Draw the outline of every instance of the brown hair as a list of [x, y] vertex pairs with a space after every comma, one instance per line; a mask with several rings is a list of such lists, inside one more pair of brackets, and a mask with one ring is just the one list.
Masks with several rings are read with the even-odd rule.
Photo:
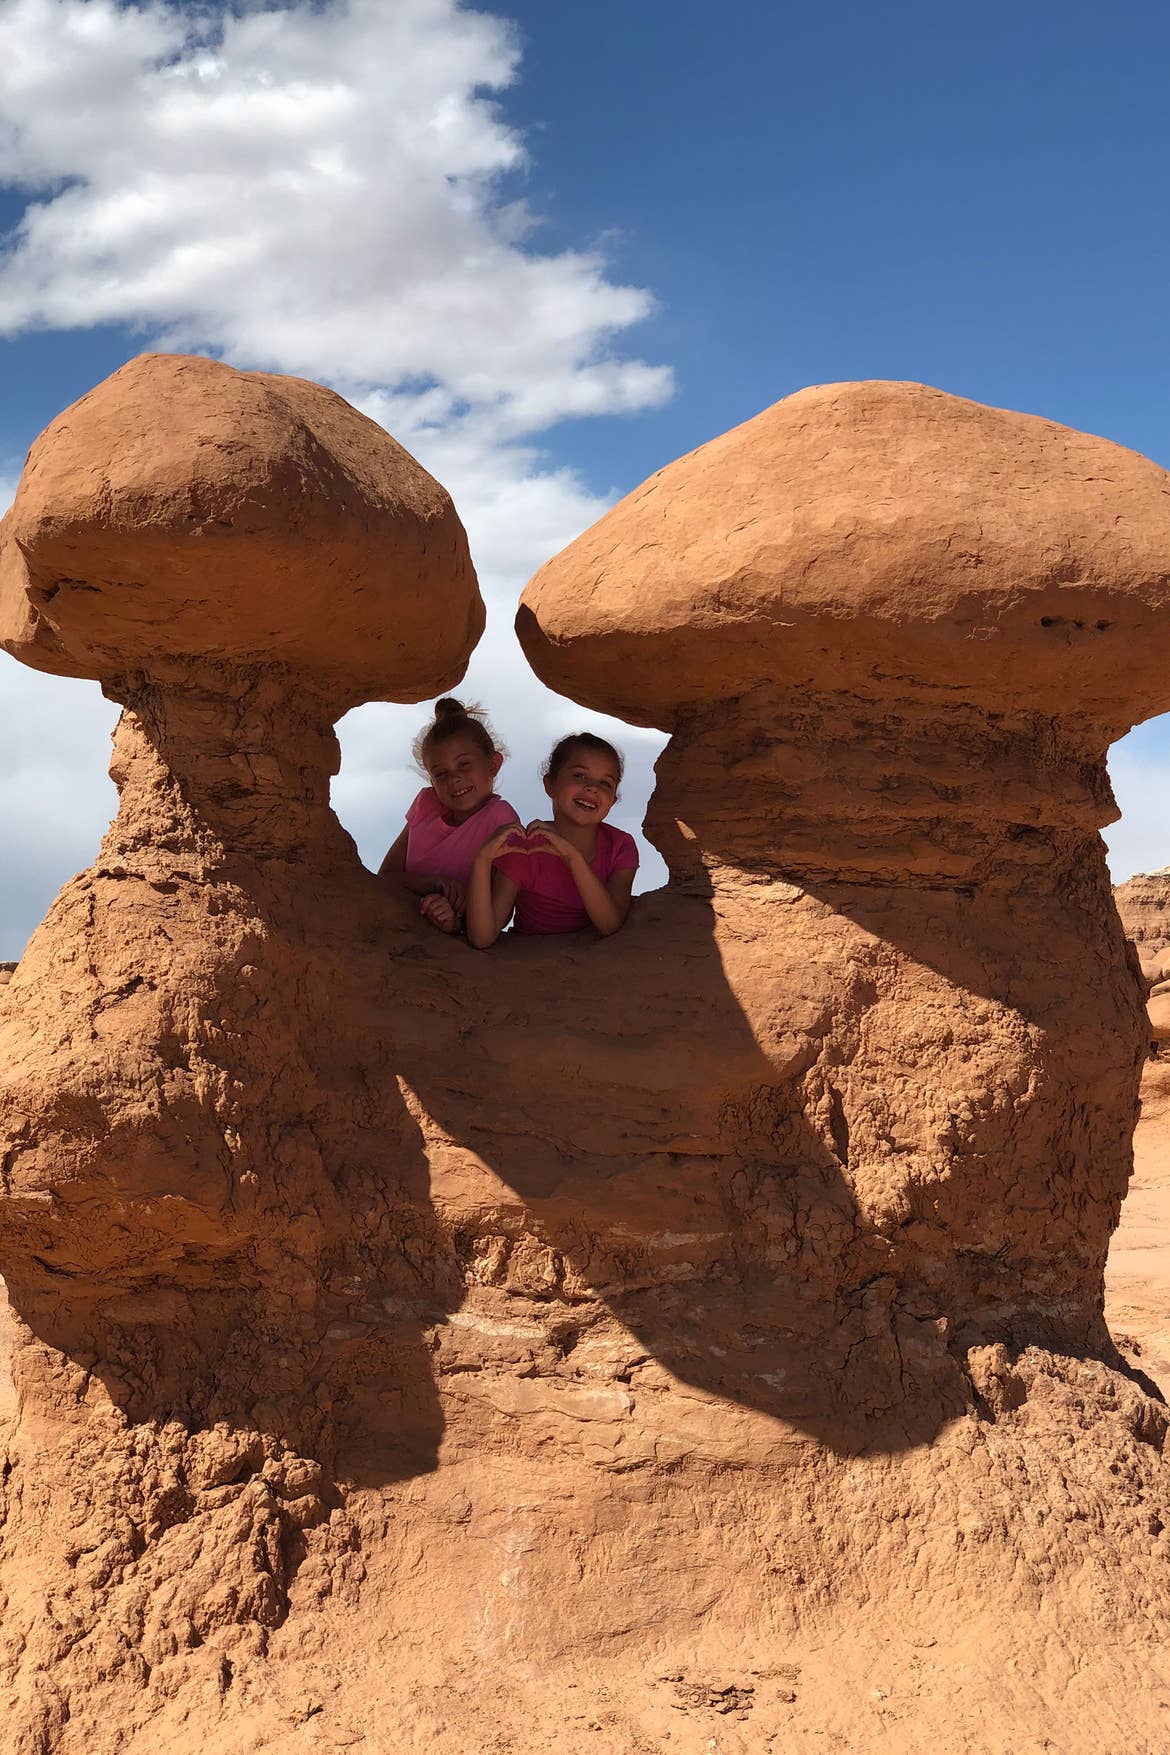
[[475, 703], [465, 705], [453, 697], [445, 697], [436, 701], [432, 720], [420, 732], [412, 744], [412, 755], [417, 766], [426, 774], [428, 758], [440, 744], [456, 736], [468, 737], [488, 758], [497, 753], [506, 756], [506, 751], [496, 742], [486, 721], [484, 710]]
[[624, 773], [624, 759], [621, 753], [614, 745], [590, 732], [584, 731], [562, 737], [555, 746], [544, 765], [543, 772], [545, 779], [553, 780], [568, 761], [576, 748], [582, 748], [612, 758], [616, 768], [619, 787]]

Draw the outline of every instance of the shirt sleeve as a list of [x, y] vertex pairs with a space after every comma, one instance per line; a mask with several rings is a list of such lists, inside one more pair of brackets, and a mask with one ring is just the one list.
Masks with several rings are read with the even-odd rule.
[[433, 791], [429, 786], [420, 791], [407, 809], [405, 819], [408, 826], [415, 827], [427, 821], [437, 813], [438, 801]]
[[610, 876], [615, 875], [619, 872], [627, 870], [636, 870], [639, 865], [639, 853], [636, 841], [631, 835], [624, 831], [615, 831], [617, 837], [610, 864]]
[[493, 833], [496, 829], [512, 824], [519, 823], [520, 819], [514, 807], [505, 799], [497, 795], [487, 809], [491, 814], [491, 821]]

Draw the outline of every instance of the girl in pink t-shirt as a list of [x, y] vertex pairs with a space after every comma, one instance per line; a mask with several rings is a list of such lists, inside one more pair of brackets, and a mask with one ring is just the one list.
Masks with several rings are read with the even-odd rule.
[[617, 798], [623, 769], [622, 757], [611, 744], [589, 732], [567, 736], [556, 745], [546, 765], [544, 787], [552, 803], [552, 820], [534, 820], [523, 832], [505, 827], [484, 841], [475, 856], [467, 900], [467, 937], [478, 948], [491, 946], [515, 911], [515, 931], [533, 934], [573, 932], [593, 925], [603, 936], [617, 932], [628, 914], [639, 853], [632, 836], [604, 821]]
[[448, 933], [457, 931], [463, 917], [473, 862], [482, 843], [503, 829], [518, 830], [520, 821], [513, 807], [494, 794], [494, 783], [504, 759], [478, 707], [466, 707], [452, 697], [438, 700], [433, 719], [414, 741], [414, 761], [427, 773], [431, 785], [421, 790], [407, 811], [405, 826], [386, 854], [378, 875], [401, 883], [421, 897], [420, 912], [435, 927]]

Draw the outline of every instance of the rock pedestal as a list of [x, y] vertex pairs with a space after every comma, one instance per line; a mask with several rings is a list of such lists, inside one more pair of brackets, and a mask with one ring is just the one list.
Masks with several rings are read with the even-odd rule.
[[416, 1276], [388, 1239], [408, 1236], [420, 1252], [433, 1225], [417, 1131], [386, 1068], [393, 1006], [362, 1003], [362, 942], [411, 932], [413, 917], [366, 872], [328, 805], [339, 754], [332, 721], [371, 691], [423, 696], [459, 677], [483, 616], [464, 537], [447, 495], [383, 432], [319, 386], [240, 373], [206, 360], [146, 356], [120, 371], [39, 439], [0, 538], [6, 644], [24, 661], [99, 679], [123, 707], [111, 767], [121, 805], [93, 868], [64, 889], [7, 987], [0, 1029], [0, 1124], [4, 1169], [0, 1253], [13, 1314], [13, 1383], [20, 1414], [5, 1508], [3, 1578], [13, 1664], [4, 1720], [18, 1749], [117, 1746], [160, 1697], [147, 1680], [177, 1663], [194, 1695], [219, 1692], [233, 1639], [254, 1653], [287, 1615], [289, 1581], [321, 1569], [340, 1594], [353, 1575], [355, 1537], [333, 1476], [356, 1401], [394, 1384], [390, 1474], [432, 1466], [439, 1419], [424, 1360], [382, 1325], [354, 1378], [355, 1327], [335, 1293], [376, 1235], [413, 1293]]
[[[1098, 829], [1116, 815], [1104, 765], [1108, 742], [1170, 699], [1148, 655], [1124, 656], [1165, 610], [1162, 563], [1170, 522], [1165, 472], [1105, 442], [914, 385], [864, 384], [805, 390], [656, 475], [546, 566], [527, 589], [517, 627], [542, 680], [594, 707], [671, 729], [646, 825], [679, 882], [708, 882], [720, 930], [767, 933], [762, 886], [781, 878], [802, 892], [776, 937], [801, 927], [838, 955], [837, 1006], [820, 1052], [835, 1093], [841, 1174], [901, 1280], [928, 1284], [951, 1318], [1013, 1333], [1065, 1332], [1077, 1346], [1094, 1345], [1104, 1253], [1126, 1185], [1143, 1039], [1138, 987], [1114, 915]], [[758, 1037], [754, 993], [743, 1004]]]
[[[661, 473], [537, 575], [521, 607], [520, 634], [539, 674], [582, 702], [671, 730], [646, 824], [672, 873], [611, 940], [504, 941], [486, 954], [432, 932], [363, 870], [326, 804], [336, 713], [366, 692], [406, 697], [454, 678], [478, 623], [469, 570], [442, 492], [382, 452], [410, 489], [392, 494], [330, 428], [345, 490], [400, 509], [408, 602], [426, 529], [444, 530], [445, 635], [398, 616], [383, 531], [381, 625], [356, 561], [344, 596], [290, 586], [295, 638], [248, 595], [254, 501], [217, 500], [244, 547], [232, 591], [153, 656], [135, 630], [152, 601], [137, 519], [174, 539], [159, 596], [203, 572], [180, 490], [254, 393], [296, 414], [261, 468], [270, 530], [302, 529], [299, 423], [319, 420], [309, 390], [199, 362], [139, 362], [87, 399], [100, 438], [105, 401], [155, 385], [201, 442], [173, 462], [174, 500], [137, 490], [93, 440], [91, 465], [119, 484], [87, 519], [43, 488], [78, 423], [44, 437], [0, 541], [7, 641], [19, 657], [102, 678], [127, 707], [114, 754], [122, 808], [95, 866], [63, 891], [0, 1002], [0, 1248], [16, 1331], [2, 1549], [6, 1706], [20, 1755], [158, 1751], [199, 1730], [217, 1754], [349, 1746], [630, 1755], [631, 1750], [826, 1746], [1040, 1750], [1058, 1696], [1066, 1749], [1155, 1748], [1164, 1718], [1153, 1683], [1166, 1624], [1165, 1407], [1114, 1353], [1101, 1317], [1101, 1266], [1125, 1187], [1144, 1038], [1141, 984], [1113, 909], [1097, 828], [1112, 815], [1103, 751], [1130, 720], [1170, 706], [1157, 663], [1170, 518], [1164, 473], [1104, 442], [907, 385], [806, 391]], [[107, 624], [87, 595], [86, 548], [107, 555], [106, 521], [120, 529]], [[902, 1700], [896, 1731], [873, 1701]]]

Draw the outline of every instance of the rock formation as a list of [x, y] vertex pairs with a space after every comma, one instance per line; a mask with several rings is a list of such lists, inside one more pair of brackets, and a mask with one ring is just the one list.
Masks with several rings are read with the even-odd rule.
[[1146, 977], [1153, 980], [1164, 979], [1164, 971], [1170, 972], [1170, 866], [1148, 874], [1140, 873], [1114, 888], [1115, 902], [1126, 934], [1135, 945]]
[[484, 619], [463, 531], [446, 493], [382, 430], [321, 387], [194, 359], [148, 356], [132, 362], [54, 423], [36, 444], [0, 536], [0, 610], [7, 649], [30, 664], [92, 678], [124, 706], [111, 765], [121, 805], [94, 867], [62, 892], [7, 988], [0, 1030], [0, 1259], [17, 1322], [13, 1372], [23, 1414], [5, 1508], [3, 1625], [18, 1666], [0, 1720], [18, 1729], [10, 1749], [121, 1747], [135, 1712], [106, 1702], [152, 1678], [141, 1716], [156, 1716], [168, 1664], [217, 1698], [231, 1667], [220, 1632], [262, 1635], [284, 1617], [293, 1570], [323, 1593], [343, 1590], [356, 1562], [330, 1473], [340, 1430], [351, 1417], [368, 1437], [389, 1419], [411, 1468], [432, 1465], [437, 1416], [420, 1340], [382, 1331], [351, 1374], [356, 1329], [337, 1297], [366, 1234], [395, 1257], [383, 1295], [415, 1290], [409, 1251], [425, 1252], [430, 1218], [416, 1128], [387, 1069], [390, 1013], [349, 991], [372, 977], [362, 953], [371, 923], [392, 941], [413, 917], [378, 889], [329, 809], [329, 778], [339, 763], [333, 720], [375, 693], [420, 699], [458, 679]]
[[1144, 1038], [1141, 983], [1114, 911], [1097, 828], [1113, 814], [1103, 751], [1132, 721], [1170, 706], [1160, 668], [1170, 501], [1165, 473], [1108, 443], [905, 384], [805, 391], [652, 478], [533, 580], [518, 625], [537, 672], [582, 703], [671, 730], [647, 824], [672, 873], [614, 939], [502, 943], [486, 955], [431, 932], [362, 869], [327, 807], [333, 716], [368, 695], [410, 699], [452, 683], [479, 628], [473, 580], [450, 503], [391, 441], [323, 390], [201, 362], [151, 358], [123, 369], [39, 440], [0, 540], [0, 638], [26, 662], [93, 676], [127, 705], [114, 750], [122, 808], [95, 865], [59, 897], [0, 1001], [0, 1259], [13, 1301], [13, 1378], [0, 1552], [0, 1700], [17, 1754], [340, 1748], [481, 1752], [818, 1749], [1154, 1751], [1164, 1734], [1167, 1507], [1164, 1406], [1115, 1354], [1101, 1316], [1103, 1258], [1125, 1189]]
[[1143, 973], [1149, 988], [1148, 1011], [1151, 1041], [1156, 1045], [1170, 1040], [1170, 866], [1148, 874], [1138, 874], [1115, 888], [1115, 900], [1126, 934], [1135, 945]]
[[[1054, 1320], [1085, 1346], [1098, 1316], [1100, 1265], [1126, 1183], [1140, 1049], [1134, 976], [1115, 924], [1097, 828], [1117, 816], [1104, 767], [1105, 748], [1135, 721], [1170, 705], [1170, 690], [1142, 646], [1168, 605], [1164, 560], [1170, 541], [1170, 484], [1162, 469], [1103, 441], [912, 385], [874, 384], [805, 390], [656, 475], [545, 568], [529, 586], [518, 620], [527, 653], [544, 682], [592, 707], [672, 730], [647, 824], [680, 886], [711, 885], [717, 914], [746, 938], [777, 875], [801, 887], [782, 935], [831, 945], [831, 991], [821, 1063], [836, 1121], [835, 1152], [860, 1215], [889, 1252], [888, 1265], [976, 1321]], [[765, 1040], [772, 993], [751, 1031]]]

